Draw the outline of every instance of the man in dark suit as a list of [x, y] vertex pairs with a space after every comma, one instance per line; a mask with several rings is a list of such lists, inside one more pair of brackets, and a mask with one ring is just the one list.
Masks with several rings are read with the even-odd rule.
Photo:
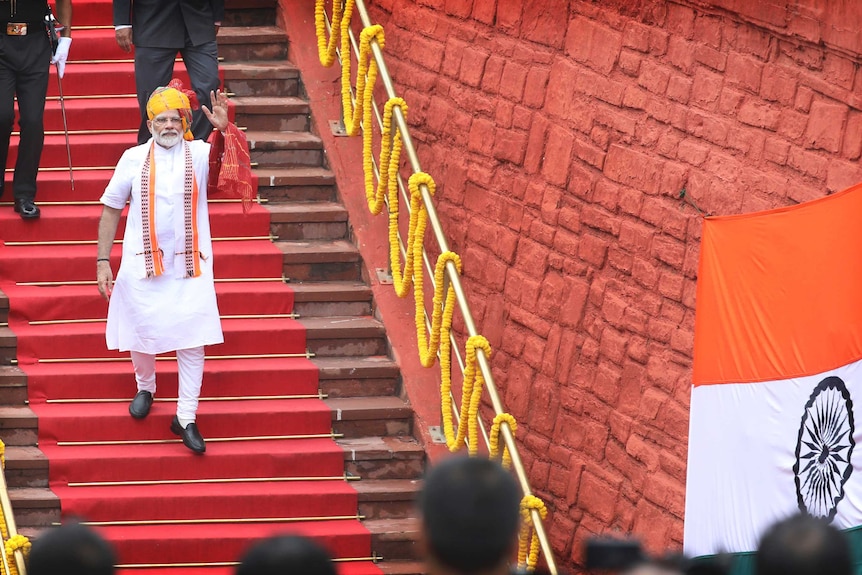
[[[224, 0], [113, 0], [113, 20], [117, 41], [122, 50], [129, 52], [134, 44], [136, 89], [141, 115], [138, 143], [145, 143], [150, 137], [147, 121], [146, 106], [150, 95], [158, 86], [166, 86], [172, 78], [175, 59], [178, 51], [182, 56], [199, 103], [211, 109], [210, 96], [219, 86], [216, 35], [224, 15]], [[192, 133], [196, 139], [206, 140], [213, 128], [199, 108], [193, 114]]]

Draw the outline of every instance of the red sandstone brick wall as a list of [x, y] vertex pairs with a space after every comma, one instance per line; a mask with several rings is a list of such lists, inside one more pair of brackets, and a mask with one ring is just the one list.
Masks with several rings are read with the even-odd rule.
[[836, 0], [701, 0], [373, 0], [372, 19], [385, 25], [388, 62], [400, 94], [405, 97], [423, 166], [439, 182], [437, 205], [453, 248], [464, 256], [465, 279], [480, 328], [494, 347], [493, 365], [507, 405], [520, 422], [519, 434], [533, 487], [550, 505], [549, 526], [554, 548], [563, 561], [580, 559], [582, 541], [591, 534], [617, 531], [639, 535], [652, 551], [681, 545], [697, 262], [701, 221], [694, 207], [678, 198], [681, 190], [707, 213], [733, 214], [792, 204], [839, 190], [862, 179], [858, 162], [862, 148], [862, 74], [858, 73], [862, 40], [862, 4]]

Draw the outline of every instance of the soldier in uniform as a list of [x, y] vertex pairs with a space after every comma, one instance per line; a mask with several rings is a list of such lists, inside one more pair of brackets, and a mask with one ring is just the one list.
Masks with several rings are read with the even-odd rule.
[[[56, 18], [62, 26], [61, 36], [55, 45], [52, 41], [48, 28], [54, 24], [46, 18], [50, 11], [47, 0], [0, 0], [0, 163], [5, 169], [14, 118], [14, 102], [16, 95], [18, 102], [20, 138], [13, 178], [14, 208], [23, 219], [34, 219], [40, 217], [40, 211], [34, 202], [36, 194], [36, 179], [44, 141], [43, 117], [48, 85], [50, 64], [57, 64], [58, 75], [62, 78], [71, 42], [71, 0], [56, 0]], [[5, 179], [0, 187], [0, 196], [5, 186]]]

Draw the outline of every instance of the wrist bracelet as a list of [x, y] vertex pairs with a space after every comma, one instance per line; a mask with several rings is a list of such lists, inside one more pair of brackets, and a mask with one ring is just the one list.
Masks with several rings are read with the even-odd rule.
[[100, 262], [110, 262], [110, 259], [108, 258], [98, 258], [96, 259], [97, 263]]

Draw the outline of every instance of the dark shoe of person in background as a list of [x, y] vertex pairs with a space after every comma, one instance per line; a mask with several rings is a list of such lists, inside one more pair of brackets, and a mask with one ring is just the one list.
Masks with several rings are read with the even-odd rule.
[[40, 217], [40, 211], [39, 207], [35, 205], [34, 201], [30, 199], [16, 199], [14, 203], [14, 211], [18, 213], [22, 219], [35, 219]]
[[195, 423], [190, 423], [184, 428], [182, 428], [176, 415], [171, 422], [171, 431], [176, 435], [181, 437], [184, 445], [197, 454], [203, 454], [206, 450], [205, 443]]

